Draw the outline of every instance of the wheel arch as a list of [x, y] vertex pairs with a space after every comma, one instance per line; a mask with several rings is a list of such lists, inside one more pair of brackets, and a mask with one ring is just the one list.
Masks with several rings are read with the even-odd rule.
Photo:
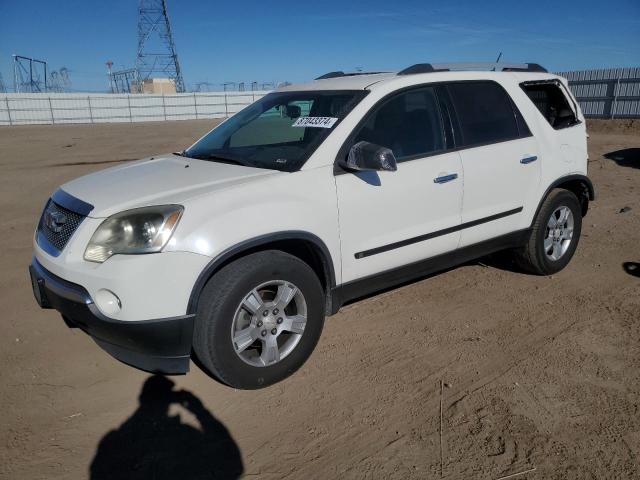
[[252, 253], [268, 250], [279, 250], [292, 255], [307, 263], [314, 271], [318, 277], [323, 287], [325, 295], [325, 309], [328, 315], [332, 313], [332, 300], [331, 293], [336, 285], [335, 271], [332, 258], [329, 250], [324, 242], [314, 234], [303, 231], [284, 231], [259, 236], [241, 242], [225, 250], [211, 260], [198, 277], [192, 289], [187, 308], [187, 314], [195, 314], [196, 312], [201, 292], [208, 281], [222, 268], [237, 259]]
[[540, 200], [532, 220], [532, 226], [535, 221], [544, 201], [552, 190], [558, 188], [562, 188], [570, 191], [576, 195], [580, 203], [583, 218], [586, 215], [588, 210], [589, 202], [595, 200], [595, 192], [594, 187], [591, 181], [586, 175], [578, 174], [572, 174], [556, 179], [546, 190]]

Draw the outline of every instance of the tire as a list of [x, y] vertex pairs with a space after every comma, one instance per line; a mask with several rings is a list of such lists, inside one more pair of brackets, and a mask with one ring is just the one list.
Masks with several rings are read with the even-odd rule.
[[[580, 238], [582, 222], [582, 210], [578, 199], [573, 192], [563, 189], [554, 189], [546, 197], [535, 219], [530, 237], [526, 245], [516, 252], [516, 260], [519, 266], [526, 271], [539, 275], [549, 275], [560, 271], [568, 264], [575, 252]], [[563, 224], [561, 216], [568, 210], [571, 216]], [[552, 215], [553, 214], [559, 229], [552, 229]]]
[[199, 300], [195, 324], [193, 347], [201, 368], [221, 382], [238, 389], [253, 389], [262, 388], [284, 379], [300, 368], [314, 350], [322, 331], [325, 311], [324, 291], [316, 274], [306, 263], [291, 255], [277, 250], [270, 250], [247, 255], [224, 267], [212, 277], [204, 287]]

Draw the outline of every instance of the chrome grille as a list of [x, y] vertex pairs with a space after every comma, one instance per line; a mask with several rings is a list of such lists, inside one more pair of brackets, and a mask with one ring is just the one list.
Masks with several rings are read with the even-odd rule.
[[[59, 252], [63, 250], [71, 237], [83, 220], [85, 216], [72, 211], [57, 204], [50, 199], [45, 208], [38, 227], [38, 242], [42, 248], [46, 248], [42, 243], [42, 237]], [[58, 219], [58, 223], [53, 225], [47, 221], [47, 217], [51, 218], [54, 217]]]

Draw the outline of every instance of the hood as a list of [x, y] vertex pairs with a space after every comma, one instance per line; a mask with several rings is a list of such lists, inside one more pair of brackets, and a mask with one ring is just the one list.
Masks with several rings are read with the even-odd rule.
[[92, 204], [94, 208], [89, 217], [102, 218], [128, 209], [152, 205], [167, 204], [180, 204], [191, 198], [225, 188], [254, 180], [262, 176], [284, 174], [278, 171], [187, 158], [174, 155], [166, 155], [110, 168], [78, 178], [62, 185], [61, 189], [83, 201]]

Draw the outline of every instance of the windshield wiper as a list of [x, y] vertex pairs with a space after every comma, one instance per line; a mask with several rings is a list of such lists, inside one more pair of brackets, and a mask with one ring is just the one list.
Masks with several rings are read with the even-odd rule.
[[196, 155], [189, 157], [192, 158], [210, 161], [214, 161], [218, 162], [238, 165], [245, 166], [251, 166], [246, 162], [240, 159], [223, 155], [217, 154], [210, 154], [206, 155]]

